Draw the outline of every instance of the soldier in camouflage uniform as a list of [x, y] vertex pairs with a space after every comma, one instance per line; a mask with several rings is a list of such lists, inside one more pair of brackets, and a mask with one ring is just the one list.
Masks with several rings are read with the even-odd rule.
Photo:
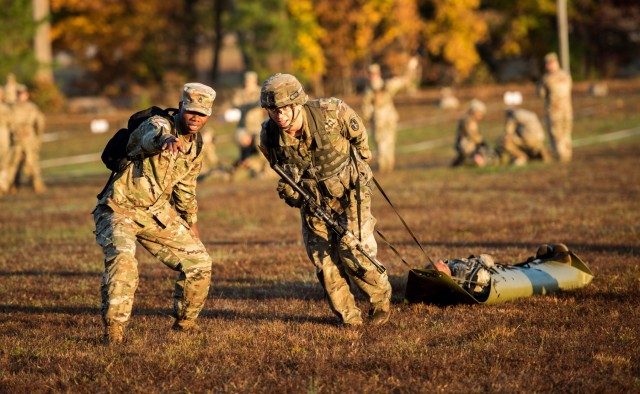
[[455, 148], [458, 155], [451, 165], [455, 167], [465, 164], [478, 166], [482, 166], [486, 165], [490, 155], [488, 146], [479, 130], [478, 122], [483, 119], [486, 113], [486, 105], [479, 100], [473, 99], [469, 104], [467, 112], [458, 122]]
[[264, 121], [268, 118], [266, 113], [260, 105], [260, 87], [258, 84], [258, 76], [256, 72], [252, 71], [246, 71], [244, 78], [245, 83], [243, 89], [236, 91], [232, 101], [233, 105], [240, 110], [241, 116], [236, 128], [234, 135], [234, 139], [239, 149], [240, 157], [234, 164], [234, 177], [238, 177], [240, 174], [245, 173], [251, 177], [261, 177], [272, 173], [269, 169], [268, 163], [258, 149], [260, 130]]
[[9, 159], [10, 147], [11, 143], [10, 126], [11, 116], [12, 116], [10, 107], [4, 102], [4, 88], [0, 85], [0, 195], [7, 193], [8, 178], [7, 169]]
[[545, 66], [547, 71], [543, 77], [538, 89], [539, 94], [545, 99], [545, 107], [547, 128], [550, 138], [552, 149], [556, 159], [562, 162], [569, 162], [572, 157], [572, 145], [571, 138], [573, 122], [573, 115], [571, 94], [572, 84], [572, 77], [560, 67], [556, 53], [550, 53], [545, 56]]
[[138, 280], [138, 265], [135, 255], [137, 241], [164, 264], [179, 273], [174, 290], [174, 329], [180, 331], [197, 331], [195, 321], [203, 307], [209, 291], [212, 261], [199, 237], [197, 222], [196, 180], [202, 166], [203, 154], [197, 152], [196, 134], [202, 129], [210, 116], [216, 93], [211, 87], [198, 83], [189, 83], [184, 86], [179, 112], [174, 116], [175, 126], [162, 116], [154, 116], [146, 120], [131, 134], [127, 147], [128, 157], [144, 157], [130, 162], [124, 170], [119, 172], [100, 197], [94, 212], [96, 238], [105, 255], [105, 269], [101, 283], [102, 306], [102, 319], [105, 326], [105, 344], [122, 342], [124, 328], [129, 320]]
[[[294, 76], [287, 74], [276, 74], [265, 81], [261, 93], [261, 105], [267, 109], [270, 119], [263, 123], [260, 142], [260, 149], [271, 163], [279, 164], [337, 220], [351, 230], [370, 254], [375, 257], [377, 246], [373, 233], [376, 220], [371, 213], [371, 186], [372, 172], [367, 162], [371, 157], [366, 130], [359, 116], [344, 101], [334, 98], [325, 98], [309, 101], [300, 83]], [[297, 192], [281, 179], [278, 185], [278, 193], [290, 206], [300, 208], [303, 237], [308, 256], [314, 265], [320, 282], [326, 293], [331, 308], [345, 325], [354, 326], [363, 324], [362, 312], [356, 305], [354, 296], [350, 290], [350, 281], [354, 282], [360, 290], [368, 296], [371, 306], [369, 312], [373, 324], [383, 324], [388, 321], [390, 314], [391, 287], [386, 273], [382, 273], [346, 239], [338, 239], [336, 234], [321, 220], [315, 217], [307, 206], [303, 204]]]
[[0, 190], [6, 191], [20, 183], [20, 174], [29, 174], [31, 185], [36, 193], [43, 193], [46, 188], [41, 176], [39, 161], [41, 144], [45, 126], [45, 117], [36, 104], [29, 100], [29, 93], [25, 85], [18, 84], [17, 91], [17, 101], [11, 106], [11, 144], [6, 172], [6, 179]]
[[504, 134], [501, 140], [499, 150], [505, 162], [518, 166], [526, 164], [530, 160], [538, 160], [549, 161], [549, 155], [544, 145], [545, 134], [541, 123], [537, 115], [534, 112], [519, 108], [507, 110]]
[[6, 83], [4, 87], [4, 102], [9, 105], [12, 105], [18, 101], [18, 87], [20, 86], [16, 80], [14, 73], [9, 73], [6, 79]]
[[234, 177], [237, 177], [240, 173], [244, 171], [251, 177], [261, 178], [275, 173], [270, 170], [268, 162], [258, 149], [259, 139], [262, 124], [268, 117], [264, 109], [260, 105], [260, 101], [240, 107], [242, 114], [234, 135], [234, 138], [239, 147], [240, 155], [239, 159], [234, 164], [235, 170]]
[[[379, 64], [371, 64], [368, 69], [369, 75], [368, 83], [363, 98], [362, 107], [362, 111], [364, 119], [370, 122], [372, 134], [376, 143], [377, 149], [377, 155], [378, 169], [384, 173], [393, 172], [395, 165], [395, 149], [397, 130], [397, 125], [399, 117], [393, 101], [393, 98], [399, 91], [408, 87], [410, 83], [410, 79], [407, 75], [386, 79], [382, 78], [381, 70]], [[409, 64], [413, 67], [417, 67], [417, 62]], [[408, 71], [413, 70], [410, 66]]]
[[239, 108], [245, 105], [259, 102], [260, 92], [261, 88], [258, 82], [258, 74], [254, 71], [247, 71], [244, 75], [244, 86], [240, 89], [236, 90], [231, 101], [234, 107]]

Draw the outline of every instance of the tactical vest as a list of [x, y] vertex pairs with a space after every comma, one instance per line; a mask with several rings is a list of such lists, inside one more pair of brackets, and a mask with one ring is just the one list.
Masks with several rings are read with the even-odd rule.
[[303, 106], [307, 116], [309, 130], [312, 137], [312, 142], [307, 155], [301, 155], [293, 146], [280, 146], [279, 141], [279, 129], [275, 122], [268, 120], [267, 138], [270, 158], [280, 164], [293, 164], [300, 170], [302, 178], [311, 179], [322, 181], [338, 174], [350, 161], [350, 153], [341, 153], [332, 145], [325, 131], [325, 113], [329, 108], [318, 101], [310, 101]]

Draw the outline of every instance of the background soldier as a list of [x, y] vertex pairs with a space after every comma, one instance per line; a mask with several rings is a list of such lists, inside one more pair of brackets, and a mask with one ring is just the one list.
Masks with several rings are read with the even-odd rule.
[[244, 84], [242, 88], [235, 91], [232, 100], [232, 105], [238, 109], [244, 105], [254, 103], [258, 103], [260, 98], [260, 92], [261, 88], [258, 82], [258, 74], [254, 71], [247, 71], [244, 75]]
[[457, 158], [452, 162], [452, 166], [459, 166], [463, 164], [469, 164], [479, 166], [484, 166], [487, 162], [489, 158], [489, 148], [479, 130], [478, 122], [483, 119], [486, 113], [486, 107], [484, 103], [476, 99], [470, 101], [467, 112], [458, 122], [455, 148], [458, 154]]
[[262, 123], [268, 118], [264, 109], [260, 105], [260, 101], [253, 103], [247, 104], [241, 107], [241, 117], [236, 129], [235, 136], [235, 140], [239, 148], [240, 156], [234, 166], [235, 168], [234, 177], [237, 177], [242, 170], [246, 171], [250, 177], [261, 177], [272, 174], [268, 162], [258, 149], [260, 131], [262, 127]]
[[9, 163], [11, 138], [10, 133], [10, 125], [11, 109], [4, 101], [4, 87], [0, 86], [0, 195], [1, 195], [7, 192], [7, 188], [9, 184], [8, 180], [7, 169]]
[[548, 153], [544, 145], [544, 131], [541, 123], [537, 115], [533, 112], [520, 108], [515, 109], [508, 109], [506, 112], [506, 119], [504, 132], [499, 149], [506, 162], [519, 166], [526, 164], [528, 160], [539, 160], [548, 161], [549, 157]]
[[6, 84], [4, 88], [4, 102], [9, 105], [14, 104], [18, 99], [18, 88], [19, 84], [17, 82], [14, 73], [8, 73], [6, 80]]
[[362, 108], [364, 119], [370, 122], [372, 134], [376, 143], [378, 168], [382, 173], [392, 172], [395, 166], [395, 150], [398, 116], [394, 103], [393, 98], [399, 91], [408, 87], [411, 81], [410, 76], [419, 65], [418, 58], [412, 58], [405, 75], [384, 80], [381, 73], [381, 67], [377, 64], [371, 64], [368, 69], [368, 83], [364, 93]]
[[1, 189], [6, 190], [19, 186], [21, 175], [26, 174], [30, 175], [30, 182], [33, 189], [36, 193], [43, 193], [46, 188], [41, 176], [39, 163], [40, 149], [45, 126], [45, 117], [36, 104], [29, 100], [29, 93], [25, 85], [17, 84], [17, 100], [11, 107], [11, 144], [6, 172], [7, 176], [6, 182]]
[[[260, 149], [271, 163], [280, 165], [329, 212], [335, 220], [349, 228], [362, 243], [366, 251], [374, 257], [377, 252], [377, 245], [373, 234], [375, 219], [371, 213], [371, 170], [366, 162], [371, 157], [366, 130], [359, 116], [344, 101], [334, 98], [326, 98], [310, 101], [298, 80], [290, 74], [276, 74], [265, 81], [261, 93], [261, 105], [267, 109], [270, 120], [264, 123], [261, 134]], [[303, 238], [308, 255], [316, 268], [318, 278], [326, 293], [331, 308], [340, 318], [343, 324], [353, 326], [363, 324], [362, 314], [350, 290], [350, 279], [368, 296], [371, 306], [369, 313], [373, 324], [384, 324], [389, 320], [391, 289], [386, 273], [382, 273], [345, 238], [341, 239], [321, 220], [315, 217], [294, 189], [281, 179], [278, 186], [278, 193], [290, 206], [300, 208]]]
[[566, 162], [570, 161], [572, 157], [572, 144], [571, 139], [573, 119], [571, 92], [572, 86], [572, 77], [560, 67], [556, 53], [550, 53], [545, 56], [545, 66], [547, 71], [544, 75], [538, 90], [539, 94], [545, 98], [545, 107], [547, 128], [549, 135], [554, 155], [559, 161]]
[[209, 174], [212, 172], [219, 166], [220, 162], [217, 152], [215, 142], [215, 136], [214, 131], [212, 127], [207, 127], [201, 131], [203, 146], [202, 150], [203, 152], [203, 157], [201, 173], [203, 174]]
[[96, 238], [105, 255], [105, 269], [101, 284], [102, 304], [102, 319], [105, 326], [105, 344], [118, 343], [123, 340], [123, 330], [129, 320], [138, 279], [137, 261], [135, 257], [136, 241], [171, 269], [179, 272], [174, 291], [174, 330], [189, 331], [198, 329], [195, 322], [207, 298], [211, 273], [211, 259], [200, 239], [197, 227], [196, 179], [201, 170], [203, 155], [197, 151], [196, 135], [204, 126], [211, 114], [216, 93], [211, 87], [198, 83], [189, 83], [184, 85], [180, 111], [173, 117], [174, 124], [160, 115], [146, 119], [131, 135], [126, 149], [130, 157], [143, 156], [144, 158], [130, 162], [125, 169], [119, 172], [100, 197], [94, 212]]
[[262, 124], [267, 118], [265, 111], [260, 105], [260, 87], [258, 84], [258, 76], [256, 72], [252, 71], [247, 71], [244, 76], [244, 84], [243, 88], [235, 92], [232, 102], [233, 105], [240, 110], [240, 119], [237, 125], [234, 135], [234, 140], [238, 146], [239, 150], [239, 158], [234, 164], [234, 177], [237, 178], [240, 174], [245, 173], [250, 177], [261, 177], [266, 174], [270, 173], [268, 163], [258, 150], [259, 137]]

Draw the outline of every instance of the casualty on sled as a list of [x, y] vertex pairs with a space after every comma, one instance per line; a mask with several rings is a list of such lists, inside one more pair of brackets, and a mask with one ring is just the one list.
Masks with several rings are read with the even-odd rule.
[[463, 259], [440, 260], [424, 268], [414, 268], [409, 271], [405, 296], [405, 301], [411, 303], [421, 302], [442, 305], [467, 304], [494, 304], [534, 295], [543, 295], [559, 291], [573, 290], [588, 285], [592, 280], [594, 275], [582, 260], [563, 244], [546, 245], [539, 246], [536, 256], [528, 258], [525, 262], [509, 265], [495, 263], [490, 255], [484, 254]]

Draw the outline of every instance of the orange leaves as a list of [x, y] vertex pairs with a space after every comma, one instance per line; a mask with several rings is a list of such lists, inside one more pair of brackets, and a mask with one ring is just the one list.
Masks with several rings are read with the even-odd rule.
[[486, 39], [488, 28], [486, 22], [479, 18], [477, 12], [480, 0], [458, 0], [454, 1], [440, 0], [434, 0], [435, 8], [435, 16], [433, 20], [426, 23], [427, 47], [432, 54], [442, 56], [445, 60], [453, 65], [458, 72], [458, 80], [466, 78], [474, 67], [481, 61], [474, 45]]

